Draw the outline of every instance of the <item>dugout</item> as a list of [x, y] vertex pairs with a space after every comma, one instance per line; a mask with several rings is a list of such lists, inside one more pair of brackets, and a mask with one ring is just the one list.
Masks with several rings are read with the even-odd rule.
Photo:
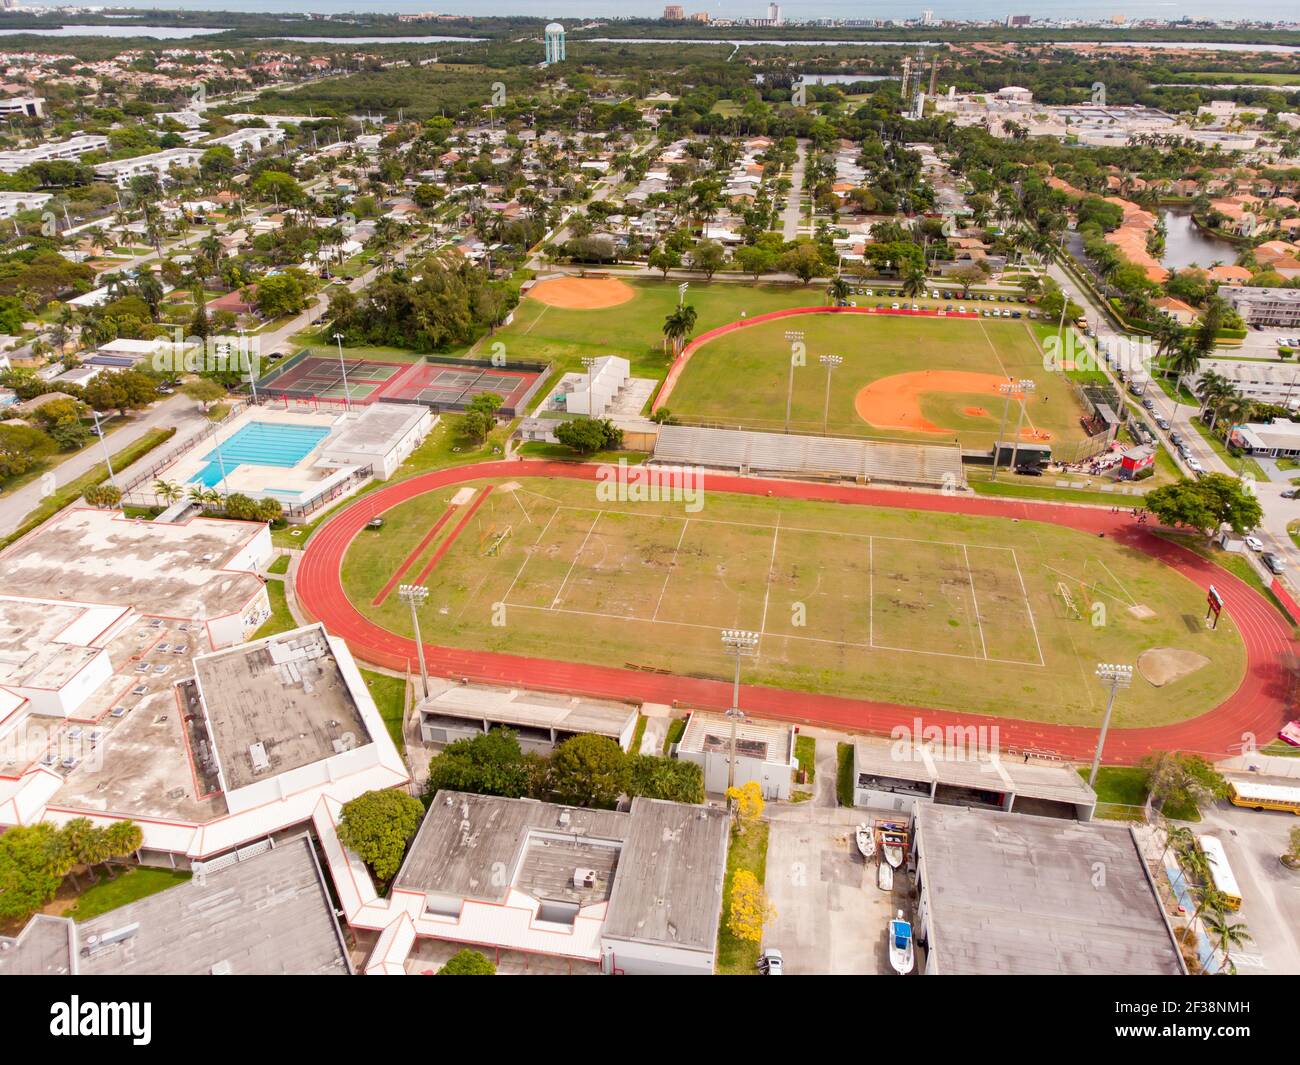
[[[1014, 458], [1015, 465], [1047, 465], [1051, 460], [1051, 447], [1047, 444], [1022, 442], [1017, 445], [1013, 442], [1004, 441], [997, 444], [997, 466], [1001, 469], [1010, 467]], [[994, 462], [992, 449], [989, 454], [989, 463]]]

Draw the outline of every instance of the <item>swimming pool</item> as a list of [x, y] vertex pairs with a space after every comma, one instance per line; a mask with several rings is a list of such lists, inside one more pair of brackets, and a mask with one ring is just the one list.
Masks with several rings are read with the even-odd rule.
[[245, 425], [229, 438], [202, 458], [206, 464], [188, 482], [212, 488], [221, 482], [224, 472], [227, 476], [240, 464], [285, 468], [292, 468], [302, 461], [331, 431], [328, 427], [307, 426], [269, 423], [253, 421]]

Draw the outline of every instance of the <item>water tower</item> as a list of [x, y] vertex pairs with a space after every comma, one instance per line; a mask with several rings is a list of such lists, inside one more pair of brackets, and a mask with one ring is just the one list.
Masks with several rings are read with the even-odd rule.
[[547, 25], [544, 32], [545, 52], [545, 65], [563, 62], [566, 58], [565, 31], [564, 26], [556, 21]]

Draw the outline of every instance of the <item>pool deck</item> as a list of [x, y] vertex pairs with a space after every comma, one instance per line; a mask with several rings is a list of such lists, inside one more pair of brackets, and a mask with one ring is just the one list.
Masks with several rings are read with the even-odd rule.
[[[228, 491], [256, 497], [272, 494], [284, 501], [309, 497], [320, 491], [339, 471], [315, 466], [329, 440], [342, 428], [342, 414], [289, 411], [263, 408], [250, 408], [222, 426], [219, 434], [201, 443], [159, 474], [161, 478], [180, 484], [187, 489], [209, 462], [209, 457], [218, 445], [229, 440], [250, 423], [257, 422], [280, 426], [296, 426], [332, 430], [293, 466], [287, 467], [240, 464], [226, 470], [225, 485]], [[214, 488], [222, 489], [220, 481]]]

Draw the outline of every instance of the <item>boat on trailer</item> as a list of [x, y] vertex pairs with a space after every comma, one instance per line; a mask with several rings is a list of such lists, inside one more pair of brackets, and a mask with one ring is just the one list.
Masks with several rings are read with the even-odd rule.
[[901, 867], [907, 846], [907, 837], [905, 833], [887, 830], [881, 833], [881, 849], [886, 862], [892, 867], [896, 869]]
[[885, 862], [880, 862], [878, 865], [878, 886], [882, 891], [891, 892], [893, 888], [893, 868]]
[[896, 918], [889, 921], [889, 951], [891, 964], [895, 971], [901, 975], [910, 973], [914, 965], [914, 948], [911, 925], [903, 916], [903, 911], [899, 910]]

